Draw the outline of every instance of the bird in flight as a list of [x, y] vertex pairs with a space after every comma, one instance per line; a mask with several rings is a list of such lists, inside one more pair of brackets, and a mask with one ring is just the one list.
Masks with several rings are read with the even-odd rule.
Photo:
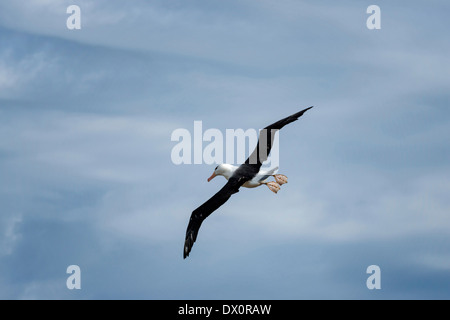
[[[266, 171], [260, 169], [263, 163], [267, 159], [272, 147], [275, 133], [286, 125], [297, 120], [312, 106], [303, 110], [276, 122], [266, 127], [260, 131], [259, 138], [256, 148], [245, 162], [239, 166], [227, 164], [221, 164], [216, 167], [212, 175], [208, 178], [208, 182], [218, 175], [224, 176], [229, 181], [217, 193], [199, 207], [192, 212], [188, 225], [185, 239], [183, 255], [184, 259], [188, 257], [197, 238], [198, 232], [202, 223], [207, 217], [221, 206], [234, 194], [238, 192], [240, 187], [254, 188], [265, 184], [272, 192], [277, 193], [280, 189], [281, 185], [287, 183], [287, 176], [280, 174], [275, 174], [277, 168]], [[275, 181], [268, 181], [269, 177], [274, 177]]]

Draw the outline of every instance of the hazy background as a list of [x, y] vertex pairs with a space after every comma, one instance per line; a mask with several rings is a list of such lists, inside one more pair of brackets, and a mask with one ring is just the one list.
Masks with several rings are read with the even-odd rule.
[[[449, 1], [364, 1], [234, 0], [222, 1], [0, 0], [0, 299], [248, 299], [450, 299], [450, 110]], [[170, 157], [172, 148], [171, 133], [178, 128], [192, 129], [195, 120], [202, 120], [204, 129], [260, 128], [311, 105], [317, 106], [280, 133], [280, 172], [289, 176], [289, 181], [276, 196], [265, 187], [243, 190], [205, 221], [189, 259], [181, 259], [185, 232], [191, 211], [212, 196], [226, 181], [220, 177], [207, 184], [214, 165], [174, 165]], [[73, 263], [81, 267], [82, 290], [66, 289], [66, 268]], [[66, 8], [73, 3], [81, 7], [82, 30], [68, 30]], [[367, 7], [373, 3], [381, 7], [381, 30], [366, 29]], [[368, 291], [366, 268], [373, 264], [381, 267], [381, 290]]]

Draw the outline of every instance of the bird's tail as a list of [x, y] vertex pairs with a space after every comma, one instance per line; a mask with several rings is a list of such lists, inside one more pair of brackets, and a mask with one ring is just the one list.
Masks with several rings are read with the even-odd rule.
[[278, 171], [279, 167], [278, 166], [271, 169], [267, 172], [267, 174], [272, 175]]
[[261, 178], [259, 178], [259, 181], [263, 181], [265, 180], [274, 174], [278, 171], [279, 167], [278, 166], [274, 168], [273, 168], [266, 172], [263, 172]]

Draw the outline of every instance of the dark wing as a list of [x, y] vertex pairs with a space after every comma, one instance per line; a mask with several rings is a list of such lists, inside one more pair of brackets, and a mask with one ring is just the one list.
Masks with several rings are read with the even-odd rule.
[[305, 112], [313, 107], [312, 106], [299, 112], [278, 121], [266, 127], [262, 130], [260, 132], [258, 143], [255, 149], [250, 156], [245, 162], [246, 165], [252, 167], [253, 171], [258, 172], [263, 162], [267, 160], [268, 156], [270, 153], [273, 143], [275, 133], [286, 125], [297, 120], [302, 116]]
[[196, 240], [199, 229], [203, 221], [212, 213], [225, 203], [233, 194], [238, 192], [240, 187], [245, 183], [246, 179], [237, 179], [232, 177], [228, 181], [223, 188], [207, 201], [199, 207], [193, 211], [187, 228], [185, 241], [184, 248], [184, 259], [188, 256]]

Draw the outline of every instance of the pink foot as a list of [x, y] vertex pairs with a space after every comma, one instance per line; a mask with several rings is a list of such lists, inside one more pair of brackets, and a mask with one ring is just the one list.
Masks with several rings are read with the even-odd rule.
[[274, 175], [273, 175], [276, 181], [279, 185], [282, 185], [288, 182], [288, 178], [284, 175], [280, 174], [276, 174]]
[[267, 182], [266, 184], [268, 187], [272, 192], [277, 193], [280, 189], [280, 185], [276, 182]]

